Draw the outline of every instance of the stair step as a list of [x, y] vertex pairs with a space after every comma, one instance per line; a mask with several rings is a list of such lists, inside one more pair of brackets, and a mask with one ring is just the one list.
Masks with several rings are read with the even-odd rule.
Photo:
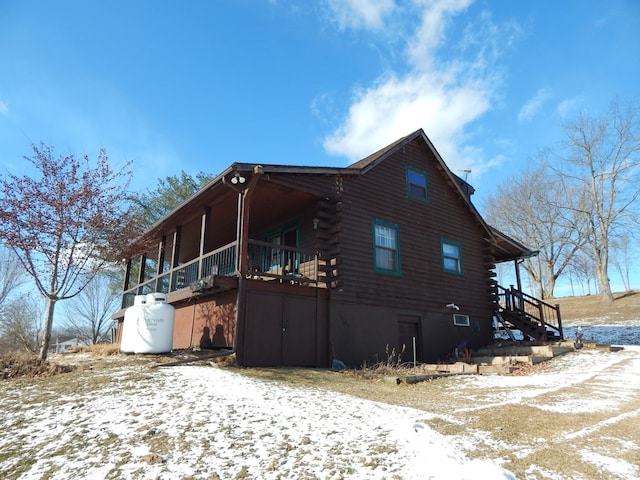
[[[471, 361], [473, 364], [484, 365], [504, 365], [527, 364], [532, 365], [553, 357], [544, 357], [542, 356], [538, 357], [530, 355], [504, 355], [502, 356], [471, 357]], [[533, 360], [538, 358], [543, 359], [539, 361]]]

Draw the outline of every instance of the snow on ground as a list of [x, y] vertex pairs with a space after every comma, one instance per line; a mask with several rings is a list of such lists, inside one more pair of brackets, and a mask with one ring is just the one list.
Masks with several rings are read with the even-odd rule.
[[525, 403], [529, 400], [553, 393], [566, 390], [573, 385], [583, 384], [606, 372], [607, 382], [594, 389], [590, 397], [559, 397], [556, 401], [544, 404], [537, 403], [537, 408], [562, 413], [609, 411], [621, 402], [640, 394], [640, 355], [640, 346], [627, 346], [623, 352], [604, 352], [597, 350], [585, 350], [556, 358], [547, 370], [534, 375], [512, 376], [469, 376], [459, 377], [455, 380], [465, 387], [473, 386], [483, 393], [483, 401], [472, 407], [461, 409], [470, 411], [494, 408], [501, 405]]
[[[469, 460], [457, 451], [440, 435], [416, 420], [424, 417], [423, 411], [391, 406], [322, 390], [296, 388], [264, 382], [212, 367], [191, 365], [149, 370], [143, 367], [121, 368], [115, 379], [99, 391], [78, 391], [71, 397], [50, 402], [31, 399], [0, 428], [0, 445], [12, 446], [25, 453], [20, 462], [34, 462], [21, 476], [11, 478], [10, 471], [17, 466], [0, 463], [0, 477], [5, 478], [36, 479], [105, 478], [168, 479], [198, 478], [245, 479], [512, 479], [512, 475], [493, 461]], [[13, 383], [9, 387], [18, 400], [21, 394]]]
[[[422, 422], [431, 415], [427, 411], [383, 404], [319, 389], [296, 387], [257, 380], [235, 372], [207, 366], [188, 365], [151, 369], [146, 366], [125, 363], [93, 373], [92, 382], [81, 383], [72, 391], [62, 395], [51, 387], [25, 386], [19, 382], [4, 382], [0, 396], [0, 478], [24, 480], [90, 478], [136, 479], [246, 479], [408, 479], [516, 479], [510, 472], [501, 467], [502, 458], [470, 459], [463, 452], [472, 451], [473, 437], [441, 435]], [[637, 421], [640, 410], [617, 415], [615, 407], [640, 394], [640, 347], [632, 346], [619, 353], [585, 350], [555, 359], [547, 370], [524, 376], [461, 376], [452, 380], [451, 389], [477, 387], [479, 397], [474, 406], [461, 408], [457, 411], [491, 409], [510, 403], [534, 403], [537, 407], [555, 412], [612, 412], [607, 421], [559, 434], [558, 439], [566, 442], [608, 427], [605, 422], [623, 422], [629, 417]], [[610, 478], [640, 478], [639, 466], [584, 448], [579, 455], [610, 474]], [[529, 478], [561, 478], [533, 464], [528, 469]], [[571, 394], [570, 386], [588, 383], [593, 386], [589, 397]]]
[[627, 322], [623, 325], [609, 325], [603, 324], [597, 325], [593, 325], [586, 322], [580, 322], [574, 325], [564, 327], [563, 332], [566, 339], [575, 339], [578, 325], [583, 332], [585, 341], [593, 341], [601, 344], [610, 345], [640, 345], [640, 320]]

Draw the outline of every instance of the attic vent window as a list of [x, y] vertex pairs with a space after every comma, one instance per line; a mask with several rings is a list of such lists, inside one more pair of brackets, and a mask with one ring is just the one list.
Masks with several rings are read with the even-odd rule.
[[407, 166], [406, 171], [407, 197], [425, 202], [429, 202], [428, 178], [428, 174], [425, 172], [416, 168]]
[[453, 324], [456, 326], [462, 326], [469, 327], [470, 325], [470, 319], [468, 315], [454, 314], [453, 317]]

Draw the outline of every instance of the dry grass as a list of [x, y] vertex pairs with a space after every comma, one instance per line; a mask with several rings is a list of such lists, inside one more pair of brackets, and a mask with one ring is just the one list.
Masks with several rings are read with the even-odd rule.
[[98, 355], [116, 355], [120, 354], [119, 344], [94, 344], [96, 345], [84, 346], [76, 346], [68, 348], [64, 353], [90, 353]]
[[47, 361], [41, 362], [35, 355], [21, 352], [12, 352], [4, 355], [0, 357], [0, 378], [4, 380], [22, 377], [50, 377], [62, 373], [66, 373], [72, 371], [74, 367], [67, 365], [61, 365]]
[[[599, 375], [582, 382], [520, 400], [510, 399], [510, 388], [485, 388], [480, 384], [463, 382], [460, 377], [445, 377], [412, 385], [394, 383], [395, 378], [350, 371], [334, 372], [323, 370], [281, 369], [241, 369], [244, 374], [265, 380], [335, 391], [369, 400], [418, 409], [424, 412], [423, 422], [445, 437], [466, 438], [469, 446], [465, 454], [472, 458], [500, 458], [504, 460], [504, 466], [519, 478], [538, 479], [549, 478], [544, 472], [555, 472], [557, 478], [603, 478], [603, 472], [582, 458], [583, 452], [591, 451], [633, 465], [640, 465], [639, 443], [637, 436], [640, 426], [640, 398], [634, 397], [620, 404], [620, 409], [584, 412], [556, 411], [539, 407], [565, 402], [580, 402], [594, 398], [616, 396], [620, 387], [607, 381], [607, 374]], [[554, 368], [552, 361], [535, 367], [532, 374]], [[532, 465], [536, 465], [537, 472], [528, 471]], [[616, 421], [619, 416], [628, 416], [624, 421]], [[626, 478], [622, 475], [608, 478]]]
[[623, 293], [614, 293], [615, 302], [611, 303], [602, 303], [600, 295], [594, 295], [570, 297], [564, 297], [547, 300], [547, 303], [556, 304], [560, 305], [563, 322], [568, 323], [574, 323], [578, 321], [595, 325], [604, 321], [608, 324], [613, 324], [622, 323], [631, 320], [640, 320], [640, 291], [632, 291]]

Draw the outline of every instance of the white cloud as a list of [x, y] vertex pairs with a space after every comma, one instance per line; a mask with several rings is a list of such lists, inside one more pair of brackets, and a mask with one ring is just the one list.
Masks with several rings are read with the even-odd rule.
[[415, 2], [423, 8], [421, 19], [421, 24], [415, 35], [409, 42], [408, 52], [409, 60], [414, 67], [425, 70], [433, 68], [432, 63], [434, 50], [441, 44], [445, 37], [445, 29], [449, 16], [460, 12], [468, 8], [473, 0], [444, 0], [435, 2], [426, 0], [416, 0]]
[[552, 91], [547, 88], [539, 89], [533, 97], [523, 105], [518, 114], [518, 121], [522, 122], [523, 121], [529, 120], [535, 116], [546, 101], [552, 97]]
[[8, 115], [9, 111], [9, 107], [8, 102], [0, 100], [0, 115]]
[[325, 141], [325, 148], [332, 153], [343, 154], [353, 160], [364, 157], [373, 151], [419, 128], [424, 128], [430, 138], [437, 138], [436, 148], [445, 158], [465, 156], [462, 151], [458, 151], [455, 141], [462, 133], [464, 125], [476, 118], [488, 109], [488, 95], [482, 83], [470, 83], [460, 86], [452, 85], [452, 79], [435, 78], [427, 73], [410, 75], [402, 79], [394, 77], [384, 80], [381, 84], [360, 93], [350, 108], [348, 117], [342, 127]]
[[338, 24], [340, 29], [356, 28], [380, 29], [383, 24], [383, 17], [395, 7], [394, 0], [328, 0], [328, 5], [334, 19]]
[[567, 98], [560, 102], [557, 107], [557, 111], [559, 115], [563, 118], [567, 117], [579, 105], [580, 101], [578, 98]]
[[460, 49], [451, 49], [459, 53], [443, 60], [436, 55], [446, 41], [447, 23], [451, 16], [458, 14], [470, 6], [471, 0], [448, 0], [437, 2], [418, 0], [415, 5], [422, 10], [418, 14], [421, 24], [407, 43], [408, 72], [403, 74], [391, 72], [380, 77], [373, 86], [355, 92], [346, 117], [340, 126], [324, 139], [324, 148], [330, 153], [347, 156], [353, 162], [419, 128], [423, 128], [452, 170], [473, 168], [476, 175], [501, 159], [484, 160], [480, 149], [465, 145], [465, 127], [489, 110], [501, 82], [501, 70], [496, 65], [501, 43], [495, 39], [501, 34], [488, 15], [483, 14], [465, 29]]

